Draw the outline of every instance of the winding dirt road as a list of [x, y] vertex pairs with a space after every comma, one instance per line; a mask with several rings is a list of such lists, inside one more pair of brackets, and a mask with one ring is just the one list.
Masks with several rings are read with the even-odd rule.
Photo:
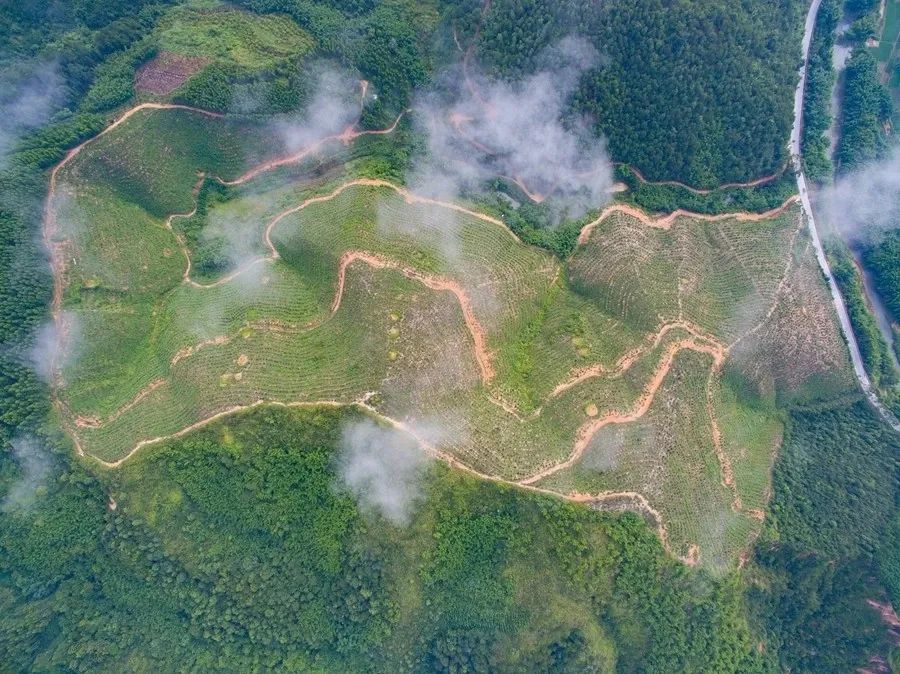
[[653, 181], [648, 179], [635, 167], [628, 164], [620, 163], [616, 163], [616, 165], [625, 167], [637, 178], [639, 182], [649, 185], [672, 186], [682, 188], [694, 194], [701, 195], [708, 195], [720, 190], [732, 188], [750, 188], [760, 186], [772, 182], [782, 176], [789, 166], [785, 164], [779, 171], [747, 182], [736, 182], [724, 183], [714, 188], [696, 188], [682, 182], [673, 180]]
[[692, 212], [682, 209], [678, 209], [666, 215], [655, 217], [634, 206], [619, 203], [611, 205], [603, 209], [598, 217], [583, 227], [576, 242], [581, 246], [589, 240], [591, 233], [596, 226], [614, 212], [624, 213], [638, 220], [648, 227], [663, 229], [669, 229], [677, 218], [682, 217], [709, 222], [714, 222], [732, 219], [743, 221], [760, 221], [775, 217], [783, 213], [798, 201], [798, 196], [792, 195], [781, 205], [773, 209], [761, 213], [741, 212], [736, 212], [712, 215]]
[[325, 137], [291, 155], [276, 158], [268, 161], [254, 168], [235, 179], [231, 180], [216, 179], [222, 184], [228, 186], [235, 186], [244, 184], [261, 174], [280, 167], [298, 163], [310, 156], [317, 154], [329, 143], [340, 142], [346, 146], [352, 143], [355, 139], [371, 135], [386, 135], [394, 132], [405, 114], [409, 112], [408, 110], [400, 113], [393, 123], [386, 128], [373, 130], [357, 130], [355, 124], [349, 126], [341, 133]]
[[623, 412], [612, 412], [596, 420], [589, 420], [577, 431], [575, 444], [569, 457], [565, 460], [519, 481], [518, 484], [527, 485], [533, 484], [573, 465], [578, 462], [598, 431], [606, 425], [634, 422], [644, 416], [649, 409], [657, 392], [670, 370], [675, 357], [681, 350], [688, 349], [712, 356], [714, 364], [719, 364], [724, 360], [725, 352], [722, 347], [715, 347], [695, 339], [691, 338], [678, 341], [668, 345], [650, 380], [630, 410]]
[[186, 110], [214, 118], [222, 118], [221, 114], [185, 105], [160, 103], [142, 103], [128, 110], [97, 134], [68, 151], [60, 162], [50, 172], [48, 192], [43, 208], [42, 238], [46, 248], [50, 254], [50, 264], [54, 279], [54, 285], [51, 306], [51, 311], [54, 321], [58, 319], [61, 305], [63, 276], [61, 252], [60, 247], [54, 238], [58, 230], [54, 205], [56, 196], [59, 171], [69, 164], [84, 148], [114, 130], [136, 114], [145, 110]]
[[227, 416], [265, 406], [285, 408], [356, 408], [384, 423], [412, 437], [424, 452], [433, 458], [442, 461], [452, 468], [482, 480], [572, 502], [586, 504], [599, 504], [613, 500], [620, 501], [625, 500], [633, 502], [632, 510], [645, 513], [651, 518], [664, 548], [670, 556], [692, 566], [699, 562], [699, 548], [691, 546], [686, 556], [679, 555], [672, 549], [668, 533], [661, 514], [653, 508], [644, 496], [636, 492], [605, 492], [594, 495], [574, 492], [566, 494], [530, 485], [524, 485], [493, 475], [483, 473], [468, 466], [452, 455], [436, 447], [409, 425], [397, 419], [381, 414], [362, 399], [350, 403], [328, 400], [301, 402], [290, 402], [259, 400], [246, 405], [233, 406], [171, 434], [142, 441], [126, 455], [116, 461], [108, 462], [92, 455], [87, 455], [106, 469], [114, 469], [119, 467], [141, 450], [151, 445], [185, 436]]

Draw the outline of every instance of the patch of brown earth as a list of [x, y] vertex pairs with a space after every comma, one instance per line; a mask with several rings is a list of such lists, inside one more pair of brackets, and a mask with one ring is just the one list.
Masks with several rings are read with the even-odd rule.
[[182, 85], [192, 76], [201, 70], [210, 60], [205, 57], [191, 57], [168, 52], [162, 52], [139, 68], [135, 76], [135, 88], [138, 93], [147, 93], [159, 95], [168, 95]]

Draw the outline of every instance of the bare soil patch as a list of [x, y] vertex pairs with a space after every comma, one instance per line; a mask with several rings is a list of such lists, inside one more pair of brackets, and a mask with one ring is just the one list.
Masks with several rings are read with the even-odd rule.
[[135, 78], [135, 87], [138, 93], [149, 93], [159, 95], [167, 95], [174, 91], [205, 66], [209, 62], [208, 58], [200, 56], [196, 57], [186, 56], [168, 52], [162, 52], [157, 56], [145, 64], [137, 71]]

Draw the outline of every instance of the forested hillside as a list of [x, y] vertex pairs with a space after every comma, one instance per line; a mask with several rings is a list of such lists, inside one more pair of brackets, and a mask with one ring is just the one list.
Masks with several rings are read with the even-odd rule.
[[[309, 0], [237, 0], [247, 10], [288, 15], [314, 39], [314, 54], [354, 65], [380, 95], [367, 112], [367, 124], [380, 124], [408, 105], [414, 88], [422, 85], [451, 58], [452, 34], [465, 48], [478, 34], [475, 60], [487, 73], [515, 79], [537, 68], [544, 50], [569, 34], [584, 36], [595, 46], [602, 64], [586, 75], [572, 111], [592, 115], [615, 160], [633, 164], [652, 180], [675, 179], [700, 187], [753, 179], [780, 169], [786, 159], [783, 146], [790, 126], [791, 90], [796, 80], [799, 33], [805, 4], [797, 0], [744, 1], [726, 6], [715, 0], [692, 2], [665, 0], [596, 3], [496, 0], [482, 18], [482, 3], [316, 2]], [[108, 80], [92, 98], [122, 104], [132, 92], [130, 78], [135, 65], [152, 56], [153, 44], [137, 40], [161, 14], [162, 2], [115, 6], [94, 3], [12, 7], [5, 31], [11, 45], [29, 50], [34, 43], [34, 25], [60, 30], [82, 23], [91, 37], [69, 33], [63, 42], [60, 62], [70, 88], [85, 91], [97, 65], [109, 54], [133, 43], [133, 49], [100, 71]], [[303, 101], [304, 81], [296, 72], [296, 59], [274, 62], [265, 70], [223, 61], [211, 64], [182, 95], [183, 102], [227, 110], [235, 100], [236, 88], [251, 91], [257, 82], [268, 82], [269, 109], [283, 111]]]
[[594, 116], [598, 130], [607, 137], [613, 159], [635, 165], [651, 180], [677, 179], [704, 188], [727, 182], [745, 181], [778, 171], [786, 160], [784, 147], [791, 122], [791, 92], [796, 84], [800, 35], [805, 3], [794, 0], [750, 0], [724, 4], [715, 0], [689, 2], [676, 0], [620, 1], [589, 4], [540, 0], [494, 0], [484, 18], [477, 54], [488, 68], [510, 78], [533, 69], [543, 49], [566, 34], [586, 35], [601, 56], [601, 66], [587, 75], [577, 97], [576, 110]]
[[[315, 38], [318, 53], [353, 64], [380, 92], [378, 104], [366, 114], [370, 123], [381, 123], [407, 105], [413, 88], [422, 84], [454, 58], [454, 44], [467, 51], [475, 40], [473, 66], [492, 76], [516, 79], [545, 64], [545, 50], [569, 35], [585, 37], [599, 53], [599, 65], [586, 75], [573, 103], [573, 113], [590, 115], [598, 132], [606, 137], [614, 160], [635, 165], [651, 180], [675, 179], [700, 187], [751, 180], [780, 170], [787, 159], [784, 148], [791, 121], [791, 93], [796, 83], [801, 23], [806, 4], [797, 0], [746, 1], [724, 5], [716, 0], [582, 3], [571, 0], [495, 0], [484, 13], [481, 2], [389, 3], [347, 2], [315, 3], [308, 0], [238, 0], [252, 11], [287, 13]], [[228, 77], [220, 77], [209, 87], [227, 85]]]
[[791, 415], [786, 439], [775, 472], [771, 516], [756, 552], [756, 568], [750, 575], [749, 598], [778, 650], [783, 671], [816, 672], [848, 672], [860, 665], [868, 653], [885, 653], [889, 648], [885, 626], [866, 601], [897, 603], [900, 573], [896, 543], [900, 443], [896, 434], [882, 424], [865, 402], [837, 401], [813, 408], [797, 408]]

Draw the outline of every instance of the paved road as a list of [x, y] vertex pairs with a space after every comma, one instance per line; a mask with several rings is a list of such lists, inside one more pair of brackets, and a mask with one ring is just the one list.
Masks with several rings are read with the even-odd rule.
[[888, 424], [900, 433], [900, 422], [880, 401], [865, 370], [859, 348], [844, 301], [832, 273], [819, 236], [810, 200], [806, 178], [802, 169], [800, 140], [803, 120], [803, 106], [809, 50], [816, 18], [821, 0], [813, 0], [806, 19], [802, 48], [803, 63], [800, 72], [800, 79], [795, 93], [794, 104], [794, 121], [790, 138], [790, 149], [800, 197], [819, 265], [826, 278], [842, 331], [847, 342], [854, 371], [863, 391], [872, 404]]

